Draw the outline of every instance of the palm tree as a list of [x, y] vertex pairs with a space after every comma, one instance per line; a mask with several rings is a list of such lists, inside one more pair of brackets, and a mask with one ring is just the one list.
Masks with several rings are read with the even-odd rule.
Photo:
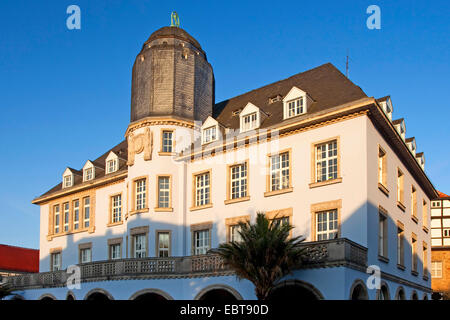
[[301, 237], [290, 238], [290, 232], [294, 227], [289, 224], [283, 224], [275, 219], [271, 221], [267, 219], [264, 213], [258, 211], [255, 225], [248, 222], [243, 222], [239, 223], [240, 231], [238, 232], [242, 240], [238, 242], [232, 242], [220, 244], [218, 249], [213, 250], [223, 258], [225, 264], [233, 269], [239, 279], [246, 279], [252, 282], [255, 287], [255, 294], [259, 300], [266, 300], [269, 296], [270, 292], [278, 280], [292, 272], [292, 270], [300, 265], [305, 254], [305, 249], [300, 244], [304, 239]]

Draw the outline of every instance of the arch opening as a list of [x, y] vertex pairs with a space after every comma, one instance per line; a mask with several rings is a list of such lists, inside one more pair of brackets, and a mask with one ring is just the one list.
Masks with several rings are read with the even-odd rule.
[[159, 294], [152, 292], [146, 292], [148, 293], [143, 293], [135, 297], [133, 300], [140, 301], [159, 302], [163, 301], [167, 301], [167, 299], [163, 296]]
[[297, 300], [299, 299], [308, 301], [319, 300], [323, 299], [321, 293], [310, 284], [298, 281], [294, 281], [290, 282], [288, 281], [274, 288], [270, 293], [268, 299], [272, 301], [276, 301]]
[[238, 300], [232, 293], [227, 290], [219, 288], [215, 288], [217, 289], [213, 289], [209, 290], [201, 295], [198, 300], [204, 301], [207, 302], [215, 302], [219, 303], [234, 302]]
[[396, 300], [406, 300], [405, 292], [404, 292], [403, 288], [399, 288], [396, 295]]
[[351, 290], [350, 299], [353, 300], [367, 300], [369, 299], [368, 294], [366, 287], [362, 281], [363, 280], [357, 280], [353, 285]]

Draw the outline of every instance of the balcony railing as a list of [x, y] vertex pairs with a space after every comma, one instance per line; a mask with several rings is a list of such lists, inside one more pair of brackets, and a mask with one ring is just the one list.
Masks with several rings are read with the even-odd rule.
[[[214, 253], [207, 255], [161, 258], [124, 259], [92, 262], [78, 265], [80, 274], [80, 282], [135, 279], [170, 278], [185, 278], [230, 275], [234, 272], [225, 265], [222, 258]], [[304, 243], [307, 253], [300, 268], [315, 268], [339, 266], [344, 266], [363, 269], [367, 264], [367, 249], [347, 239], [336, 239], [324, 241]], [[26, 289], [65, 286], [70, 278], [75, 276], [72, 269], [58, 271], [23, 275], [6, 278], [7, 282], [15, 289]]]

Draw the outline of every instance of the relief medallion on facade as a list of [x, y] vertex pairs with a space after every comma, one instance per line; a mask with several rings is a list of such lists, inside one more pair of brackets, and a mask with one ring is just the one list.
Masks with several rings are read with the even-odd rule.
[[153, 134], [149, 128], [145, 128], [145, 132], [137, 135], [135, 135], [132, 133], [128, 135], [128, 160], [127, 165], [131, 166], [134, 164], [135, 154], [140, 154], [138, 153], [144, 152], [144, 160], [147, 161], [152, 159], [153, 143]]

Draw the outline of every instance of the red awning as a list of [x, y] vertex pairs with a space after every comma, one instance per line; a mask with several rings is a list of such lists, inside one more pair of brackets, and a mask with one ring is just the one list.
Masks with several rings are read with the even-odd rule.
[[0, 270], [5, 270], [23, 272], [39, 272], [39, 250], [12, 246], [6, 245], [0, 245]]

